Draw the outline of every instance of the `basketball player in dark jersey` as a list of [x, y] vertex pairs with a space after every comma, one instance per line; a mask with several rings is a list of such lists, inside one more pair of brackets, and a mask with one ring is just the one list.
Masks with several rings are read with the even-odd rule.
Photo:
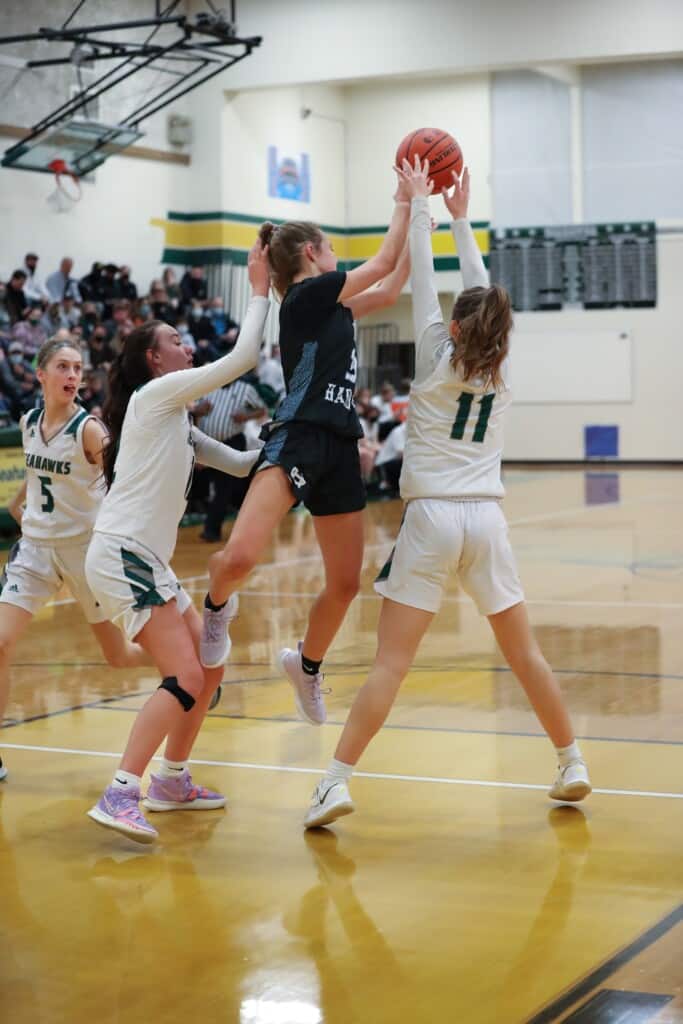
[[275, 227], [268, 222], [261, 227], [260, 240], [268, 249], [272, 285], [281, 298], [279, 341], [287, 394], [277, 411], [255, 474], [226, 547], [209, 559], [210, 588], [205, 602], [201, 660], [205, 666], [222, 664], [230, 648], [225, 628], [234, 612], [234, 601], [227, 603], [237, 586], [259, 561], [274, 529], [296, 501], [302, 501], [314, 518], [314, 525], [325, 568], [325, 586], [311, 609], [306, 635], [297, 650], [283, 649], [279, 662], [293, 685], [299, 714], [313, 724], [323, 724], [326, 714], [320, 691], [320, 665], [359, 587], [363, 553], [363, 515], [365, 492], [359, 463], [358, 439], [363, 435], [353, 402], [357, 372], [353, 320], [395, 302], [410, 270], [406, 242], [409, 212], [405, 179], [418, 171], [398, 171], [399, 182], [391, 224], [377, 255], [348, 272], [337, 270], [337, 260], [328, 238], [316, 224], [292, 221]]

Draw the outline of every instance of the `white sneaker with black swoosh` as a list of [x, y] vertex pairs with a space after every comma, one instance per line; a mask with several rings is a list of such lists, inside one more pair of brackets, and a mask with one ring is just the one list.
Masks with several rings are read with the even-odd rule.
[[355, 808], [346, 782], [342, 780], [331, 783], [323, 779], [316, 787], [312, 796], [311, 803], [304, 819], [304, 825], [305, 829], [323, 826], [331, 823], [340, 817], [354, 812]]

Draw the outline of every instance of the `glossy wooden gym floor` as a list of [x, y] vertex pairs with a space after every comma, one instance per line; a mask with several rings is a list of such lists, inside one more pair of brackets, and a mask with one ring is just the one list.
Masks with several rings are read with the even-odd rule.
[[[398, 501], [369, 506], [364, 584], [327, 661], [329, 724], [319, 730], [295, 720], [290, 692], [274, 665], [278, 649], [298, 639], [322, 573], [309, 516], [295, 511], [244, 590], [222, 702], [204, 726], [195, 749], [194, 778], [229, 794], [226, 812], [158, 815], [161, 841], [149, 850], [97, 827], [84, 816], [113, 771], [136, 710], [157, 682], [151, 673], [108, 670], [69, 595], [42, 613], [18, 649], [11, 701], [0, 742], [9, 777], [0, 787], [0, 1020], [20, 1024], [202, 1021], [208, 1024], [382, 1024], [392, 1022], [682, 1021], [683, 901], [683, 640], [683, 477], [668, 470], [513, 470], [506, 472], [506, 510], [537, 636], [561, 678], [597, 791], [580, 807], [552, 805], [545, 794], [555, 771], [552, 750], [472, 605], [454, 587], [426, 639], [387, 727], [367, 752], [352, 788], [358, 811], [327, 831], [304, 834], [300, 822], [319, 769], [327, 764], [351, 701], [373, 657], [378, 606], [371, 580], [391, 548], [401, 515]], [[183, 531], [174, 567], [200, 602], [208, 549], [191, 529]]]

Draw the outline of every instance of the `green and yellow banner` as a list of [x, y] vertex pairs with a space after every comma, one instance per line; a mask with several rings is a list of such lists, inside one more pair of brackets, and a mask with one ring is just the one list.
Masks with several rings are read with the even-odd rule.
[[[165, 219], [153, 218], [151, 224], [164, 230], [165, 242], [161, 261], [166, 264], [197, 265], [212, 265], [225, 263], [244, 264], [259, 227], [264, 220], [269, 219], [276, 223], [282, 222], [274, 218], [254, 217], [226, 212], [184, 213], [171, 211]], [[350, 269], [369, 258], [378, 251], [387, 226], [343, 228], [320, 225], [330, 239], [338, 256], [340, 269]], [[440, 224], [433, 236], [433, 247], [436, 271], [459, 270], [459, 262], [449, 224]], [[479, 247], [487, 263], [489, 248], [489, 228], [487, 222], [474, 222], [473, 229]]]

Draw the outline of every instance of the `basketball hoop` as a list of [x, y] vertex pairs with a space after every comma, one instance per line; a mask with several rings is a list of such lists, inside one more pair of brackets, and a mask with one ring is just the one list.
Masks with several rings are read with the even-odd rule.
[[69, 211], [81, 198], [81, 186], [77, 175], [68, 168], [66, 161], [60, 158], [55, 158], [48, 165], [48, 169], [55, 174], [56, 188], [47, 198], [47, 203], [54, 212], [60, 213]]

